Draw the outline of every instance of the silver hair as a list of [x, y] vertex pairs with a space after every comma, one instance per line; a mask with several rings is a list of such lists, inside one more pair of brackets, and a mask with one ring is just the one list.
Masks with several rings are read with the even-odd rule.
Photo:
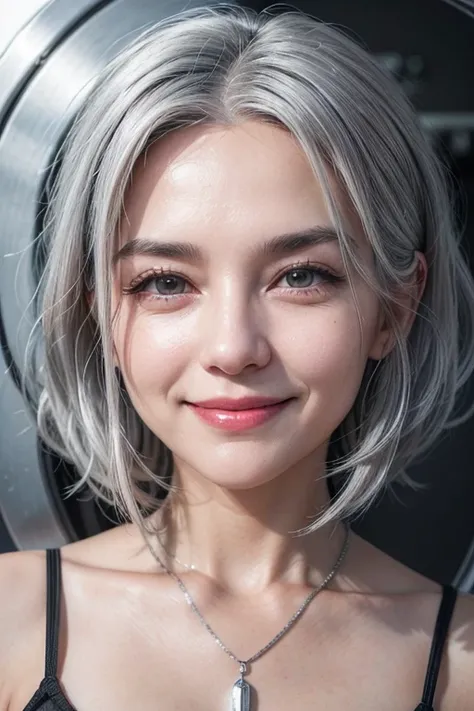
[[[333, 434], [325, 477], [340, 477], [343, 483], [328, 507], [296, 535], [304, 535], [334, 521], [364, 513], [383, 489], [395, 481], [417, 488], [421, 486], [407, 473], [407, 466], [431, 448], [442, 432], [470, 415], [454, 420], [456, 397], [474, 369], [474, 283], [462, 251], [454, 207], [455, 196], [449, 172], [422, 130], [417, 113], [399, 85], [367, 50], [342, 30], [299, 11], [263, 12], [223, 4], [184, 11], [156, 24], [126, 48], [104, 69], [79, 113], [61, 151], [60, 170], [51, 187], [43, 235], [48, 257], [40, 284], [41, 314], [28, 342], [33, 348], [44, 338], [44, 366], [35, 370], [34, 358], [25, 358], [24, 395], [34, 402], [39, 435], [60, 456], [75, 466], [80, 476], [69, 496], [86, 484], [98, 498], [115, 507], [122, 519], [136, 522], [143, 534], [154, 532], [145, 518], [176, 492], [171, 478], [172, 453], [138, 416], [114, 371], [111, 315], [111, 261], [132, 169], [147, 147], [171, 131], [197, 124], [234, 125], [252, 118], [285, 127], [300, 144], [321, 185], [338, 234], [345, 266], [352, 265], [373, 289], [396, 334], [396, 345], [383, 360], [368, 361], [361, 386], [351, 411]], [[416, 266], [415, 249], [424, 253], [428, 263], [427, 284], [408, 338], [396, 327], [397, 294], [411, 283]], [[342, 227], [343, 209], [329, 186], [329, 167], [358, 215], [373, 254], [374, 266], [370, 273], [345, 237]], [[96, 296], [91, 309], [86, 299], [86, 290], [93, 288]]]

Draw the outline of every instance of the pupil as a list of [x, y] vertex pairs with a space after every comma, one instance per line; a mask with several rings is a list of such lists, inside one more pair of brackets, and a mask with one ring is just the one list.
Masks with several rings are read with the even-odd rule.
[[310, 286], [312, 279], [312, 274], [307, 270], [302, 269], [298, 269], [288, 274], [288, 280], [294, 279], [297, 284], [292, 284], [299, 287], [303, 286]]
[[178, 286], [179, 280], [175, 277], [170, 276], [168, 277], [161, 277], [158, 281], [158, 285], [162, 287], [158, 289], [160, 292], [164, 289], [167, 293], [176, 291]]

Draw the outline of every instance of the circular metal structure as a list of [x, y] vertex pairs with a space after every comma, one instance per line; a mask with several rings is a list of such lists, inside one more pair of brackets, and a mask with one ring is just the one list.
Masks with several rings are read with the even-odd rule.
[[34, 318], [30, 307], [37, 287], [38, 257], [31, 250], [40, 219], [40, 198], [61, 141], [79, 107], [91, 89], [99, 72], [121, 49], [149, 26], [184, 9], [205, 4], [201, 2], [161, 2], [154, 0], [53, 0], [42, 7], [26, 21], [0, 54], [0, 412], [0, 450], [2, 457], [0, 468], [0, 510], [5, 526], [18, 549], [53, 547], [101, 530], [105, 524], [92, 501], [77, 501], [68, 505], [74, 509], [68, 511], [59, 494], [59, 481], [69, 475], [65, 467], [42, 447], [19, 390], [19, 381], [27, 340]]

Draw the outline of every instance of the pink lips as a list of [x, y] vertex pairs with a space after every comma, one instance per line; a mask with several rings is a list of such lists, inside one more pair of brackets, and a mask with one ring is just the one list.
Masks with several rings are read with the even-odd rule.
[[186, 403], [202, 420], [214, 427], [230, 431], [240, 431], [252, 428], [267, 422], [285, 408], [293, 398], [282, 401], [274, 399], [249, 397], [236, 400], [217, 399], [194, 403]]

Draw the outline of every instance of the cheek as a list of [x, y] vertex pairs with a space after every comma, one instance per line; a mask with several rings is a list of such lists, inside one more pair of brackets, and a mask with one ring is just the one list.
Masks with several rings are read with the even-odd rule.
[[117, 351], [120, 355], [120, 362], [126, 365], [127, 378], [125, 380], [128, 391], [135, 405], [137, 400], [146, 401], [149, 395], [159, 393], [167, 393], [176, 381], [191, 353], [191, 346], [188, 336], [190, 325], [174, 314], [168, 318], [162, 314], [158, 319], [154, 314], [143, 312], [139, 315], [124, 317], [118, 323], [114, 338]]
[[331, 370], [347, 358], [352, 359], [360, 344], [360, 335], [357, 329], [352, 328], [353, 324], [338, 316], [330, 316], [329, 318], [317, 319], [311, 325], [307, 324], [301, 335], [301, 339], [294, 339], [295, 357], [301, 359], [302, 363], [313, 363], [316, 370], [329, 368]]
[[285, 340], [281, 342], [282, 356], [289, 370], [306, 387], [309, 397], [315, 398], [326, 406], [345, 410], [350, 408], [358, 392], [375, 332], [374, 314], [362, 316], [362, 328], [354, 305], [342, 302], [338, 307], [315, 309], [313, 313], [288, 324]]
[[[351, 407], [358, 391], [375, 331], [375, 312], [372, 304], [361, 302], [362, 332], [355, 305], [348, 300], [342, 299], [337, 302], [319, 305], [313, 309], [304, 308], [279, 311], [277, 320], [269, 317], [270, 326], [268, 336], [270, 343], [289, 380], [304, 389], [315, 404], [343, 412]], [[146, 410], [153, 405], [153, 420], [158, 415], [156, 398], [167, 398], [170, 392], [175, 392], [186, 371], [194, 369], [199, 358], [200, 345], [195, 336], [200, 332], [197, 313], [193, 316], [175, 313], [156, 315], [142, 311], [139, 315], [125, 315], [118, 319], [116, 332], [114, 336], [116, 348], [127, 375], [124, 381], [136, 410], [147, 420]], [[275, 377], [276, 370], [269, 366], [268, 378]]]

